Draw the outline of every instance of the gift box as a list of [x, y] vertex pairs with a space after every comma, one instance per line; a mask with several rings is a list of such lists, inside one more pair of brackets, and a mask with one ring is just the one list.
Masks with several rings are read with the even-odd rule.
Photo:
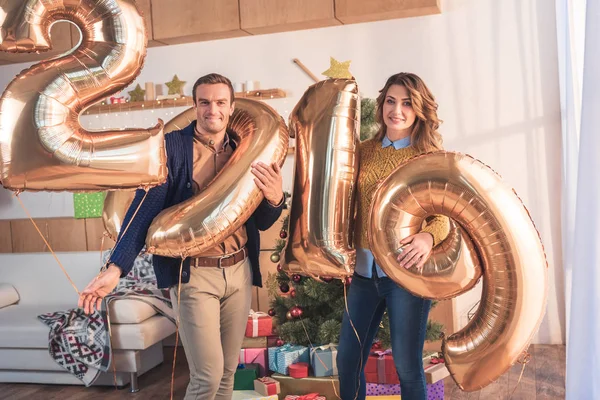
[[370, 355], [365, 366], [365, 376], [368, 383], [398, 384], [399, 380], [396, 370], [391, 350], [384, 351], [377, 351]]
[[310, 393], [312, 394], [300, 395], [287, 395], [284, 400], [326, 400], [326, 397], [322, 396], [317, 393]]
[[265, 396], [253, 390], [234, 390], [232, 396], [232, 400], [278, 400], [278, 395], [273, 395]]
[[431, 384], [427, 384], [427, 400], [444, 400], [444, 390], [445, 386], [443, 380], [440, 380], [435, 383]]
[[428, 365], [424, 366], [425, 375], [426, 379], [426, 382], [432, 384], [442, 380], [450, 375], [449, 371], [444, 363], [439, 363], [435, 364], [431, 363]]
[[246, 349], [253, 348], [261, 348], [276, 347], [276, 343], [278, 338], [277, 336], [255, 337], [244, 337], [242, 345], [242, 348]]
[[388, 384], [370, 383], [366, 383], [366, 395], [374, 396], [391, 395], [400, 395], [400, 384]]
[[280, 398], [284, 398], [288, 395], [303, 395], [315, 393], [318, 393], [327, 399], [334, 400], [338, 400], [340, 392], [338, 377], [314, 377], [310, 376], [306, 378], [298, 379], [276, 373], [272, 375], [272, 378], [280, 382]]
[[337, 347], [333, 344], [329, 344], [329, 345], [312, 348], [310, 354], [312, 369], [315, 377], [320, 377], [338, 375], [338, 371], [336, 359], [337, 357]]
[[250, 348], [248, 349], [244, 348], [240, 350], [238, 365], [239, 364], [258, 364], [259, 366], [258, 376], [261, 377], [266, 376], [267, 372], [267, 348]]
[[97, 193], [77, 193], [73, 194], [74, 210], [74, 218], [78, 219], [87, 218], [98, 218], [102, 217], [104, 202], [106, 194], [102, 191]]
[[234, 376], [234, 390], [254, 390], [254, 381], [258, 378], [259, 364], [240, 364], [237, 369]]
[[257, 337], [268, 336], [272, 335], [273, 326], [272, 323], [272, 318], [267, 313], [261, 312], [255, 312], [252, 310], [250, 310], [250, 314], [247, 322], [245, 334], [246, 337]]
[[308, 377], [309, 368], [309, 364], [301, 362], [302, 363], [297, 363], [293, 364], [288, 367], [289, 376], [293, 377], [294, 378], [303, 378]]
[[280, 383], [276, 380], [272, 378], [268, 377], [264, 377], [258, 379], [254, 381], [254, 390], [259, 393], [263, 395], [275, 395], [280, 393]]
[[290, 365], [300, 362], [309, 363], [309, 353], [308, 348], [303, 346], [286, 344], [286, 345], [280, 347], [270, 348], [268, 350], [268, 355], [269, 369], [274, 372], [277, 372], [284, 375], [288, 375], [288, 369]]
[[[393, 399], [398, 399], [397, 395], [401, 394], [400, 384], [381, 384], [367, 383], [366, 390], [367, 396], [385, 396], [396, 395]], [[444, 400], [444, 382], [441, 380], [433, 384], [427, 384], [427, 400]], [[382, 400], [382, 397], [377, 397], [378, 400]]]

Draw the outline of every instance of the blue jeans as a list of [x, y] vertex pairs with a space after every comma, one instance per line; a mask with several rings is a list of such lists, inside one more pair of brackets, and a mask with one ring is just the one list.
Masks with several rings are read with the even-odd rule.
[[[369, 353], [384, 313], [387, 306], [390, 325], [392, 351], [401, 386], [401, 400], [425, 400], [427, 392], [422, 357], [428, 316], [432, 301], [412, 295], [387, 277], [379, 278], [374, 270], [373, 278], [366, 278], [355, 273], [348, 294], [348, 312], [344, 312], [337, 359], [341, 396], [342, 400], [363, 400], [366, 396], [366, 384], [364, 370]], [[350, 318], [360, 338], [360, 344], [349, 320]], [[362, 344], [362, 360], [361, 357], [361, 342]]]

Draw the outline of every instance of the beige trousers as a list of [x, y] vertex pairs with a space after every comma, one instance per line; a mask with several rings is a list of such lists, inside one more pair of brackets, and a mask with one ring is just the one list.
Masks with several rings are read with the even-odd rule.
[[179, 306], [177, 300], [177, 286], [170, 287], [174, 311], [179, 314], [180, 322], [179, 332], [190, 369], [190, 379], [184, 400], [230, 400], [232, 396], [234, 377], [238, 364], [239, 353], [241, 348], [251, 303], [252, 290], [252, 273], [249, 260], [247, 259], [227, 268], [209, 267], [191, 267], [190, 283], [182, 284]]

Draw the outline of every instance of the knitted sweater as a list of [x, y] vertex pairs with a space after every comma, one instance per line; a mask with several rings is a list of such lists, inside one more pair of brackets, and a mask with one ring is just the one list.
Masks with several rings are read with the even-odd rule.
[[[379, 183], [389, 176], [398, 165], [419, 154], [417, 150], [411, 146], [396, 150], [393, 145], [383, 148], [381, 140], [371, 139], [360, 144], [359, 149], [359, 160], [360, 158], [357, 197], [357, 210], [355, 236], [355, 247], [368, 249], [369, 245], [367, 236], [368, 218], [372, 200]], [[432, 233], [435, 246], [445, 239], [449, 232], [449, 218], [441, 215], [435, 215], [427, 218], [427, 225], [420, 231]]]

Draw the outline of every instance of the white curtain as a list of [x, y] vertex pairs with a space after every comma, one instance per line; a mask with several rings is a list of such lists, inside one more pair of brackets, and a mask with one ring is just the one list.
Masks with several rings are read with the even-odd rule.
[[600, 399], [600, 380], [598, 374], [600, 355], [600, 0], [556, 0], [559, 65], [561, 98], [563, 152], [562, 156], [563, 254], [565, 277], [566, 321], [567, 339], [566, 400]]

